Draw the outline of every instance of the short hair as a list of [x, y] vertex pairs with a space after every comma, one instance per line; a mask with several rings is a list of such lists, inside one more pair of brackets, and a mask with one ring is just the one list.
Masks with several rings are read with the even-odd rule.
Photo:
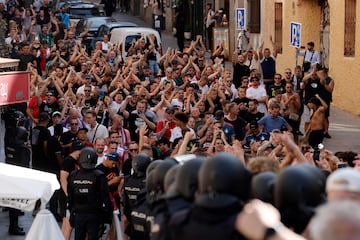
[[86, 114], [90, 114], [94, 116], [95, 118], [97, 116], [96, 112], [94, 111], [96, 110], [90, 109], [86, 111]]
[[275, 108], [280, 109], [280, 104], [276, 102], [272, 102], [271, 105], [272, 108]]
[[254, 104], [258, 104], [258, 100], [256, 99], [249, 99], [249, 102], [253, 102]]
[[314, 45], [315, 47], [314, 42], [310, 41], [312, 42], [308, 42], [307, 45], [314, 47]]
[[272, 159], [268, 157], [264, 156], [258, 156], [249, 159], [249, 163], [248, 166], [253, 173], [253, 175], [260, 174], [258, 173], [269, 171], [277, 173], [279, 170], [279, 162]]
[[178, 112], [174, 115], [175, 119], [176, 119], [186, 124], [188, 123], [188, 118], [187, 114], [186, 114], [182, 112]]

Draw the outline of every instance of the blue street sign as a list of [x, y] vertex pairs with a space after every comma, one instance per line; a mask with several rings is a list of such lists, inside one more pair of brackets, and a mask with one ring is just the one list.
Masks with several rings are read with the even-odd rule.
[[245, 8], [236, 8], [235, 11], [235, 15], [236, 29], [239, 30], [245, 29], [245, 26], [246, 12]]
[[300, 48], [301, 44], [301, 23], [294, 22], [290, 22], [290, 45], [296, 47], [296, 48]]

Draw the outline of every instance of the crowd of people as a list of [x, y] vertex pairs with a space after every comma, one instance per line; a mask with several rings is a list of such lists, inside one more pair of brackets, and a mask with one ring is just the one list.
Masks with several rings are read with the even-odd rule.
[[[181, 51], [170, 48], [163, 51], [153, 36], [141, 37], [132, 44], [125, 59], [118, 51], [117, 46], [111, 43], [106, 34], [90, 54], [82, 43], [88, 30], [78, 34], [65, 9], [56, 11], [48, 6], [48, 1], [44, 0], [40, 7], [20, 5], [17, 1], [0, 2], [1, 30], [7, 38], [1, 39], [13, 57], [21, 60], [17, 70], [30, 72], [31, 99], [26, 106], [20, 104], [15, 113], [10, 111], [2, 115], [6, 125], [5, 142], [6, 162], [57, 174], [61, 187], [53, 196], [48, 207], [61, 224], [65, 239], [69, 239], [75, 226], [75, 239], [97, 239], [101, 223], [111, 223], [112, 210], [118, 211], [126, 236], [133, 239], [302, 239], [301, 233], [312, 239], [359, 239], [359, 225], [355, 215], [344, 210], [360, 211], [354, 202], [360, 197], [359, 174], [356, 169], [360, 162], [356, 153], [348, 152], [332, 153], [322, 147], [323, 137], [328, 137], [330, 106], [335, 81], [328, 75], [328, 69], [321, 66], [313, 43], [309, 41], [307, 50], [297, 53], [305, 58], [304, 64], [293, 69], [286, 68], [283, 75], [276, 71], [276, 47], [255, 49], [249, 43], [245, 52], [236, 49], [230, 57], [224, 55], [225, 49], [221, 44], [209, 54], [200, 34], [187, 46], [179, 46]], [[9, 234], [25, 235], [17, 221], [18, 212], [11, 210]], [[326, 191], [330, 202], [321, 207], [314, 217], [315, 209], [326, 201]], [[227, 68], [225, 64], [226, 57], [232, 61], [233, 68]], [[336, 170], [344, 164], [349, 168]], [[339, 199], [349, 199], [340, 204]], [[302, 120], [305, 129], [301, 133]], [[325, 231], [328, 226], [332, 234]], [[214, 24], [209, 20], [206, 26]], [[253, 198], [262, 200], [249, 201]]]

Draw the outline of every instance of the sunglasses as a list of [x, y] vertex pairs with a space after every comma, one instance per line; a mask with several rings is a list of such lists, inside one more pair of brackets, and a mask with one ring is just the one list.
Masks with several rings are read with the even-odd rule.
[[139, 150], [138, 149], [129, 149], [130, 152], [134, 152]]
[[90, 92], [92, 90], [84, 90], [84, 92]]
[[79, 124], [77, 123], [71, 123], [71, 126], [77, 126]]

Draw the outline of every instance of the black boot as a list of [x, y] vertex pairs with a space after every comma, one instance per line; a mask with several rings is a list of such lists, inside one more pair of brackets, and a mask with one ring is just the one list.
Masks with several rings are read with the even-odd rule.
[[18, 227], [9, 227], [9, 232], [8, 230], [9, 235], [13, 235], [24, 236], [25, 234], [25, 232]]

